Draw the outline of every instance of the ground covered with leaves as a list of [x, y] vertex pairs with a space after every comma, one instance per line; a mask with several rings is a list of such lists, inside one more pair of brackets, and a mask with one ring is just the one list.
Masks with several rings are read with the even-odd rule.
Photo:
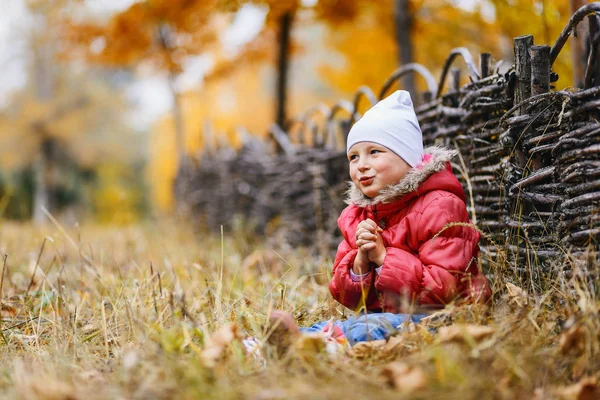
[[287, 310], [304, 326], [320, 320], [349, 317], [350, 312], [332, 301], [327, 290], [333, 254], [316, 255], [302, 250], [282, 252], [267, 248], [260, 239], [241, 231], [237, 236], [197, 234], [179, 224], [165, 223], [124, 228], [66, 227], [56, 224], [41, 228], [1, 222], [0, 229], [0, 256], [6, 254], [0, 286], [2, 322], [0, 381], [1, 397], [29, 399], [182, 398], [248, 399], [329, 398], [593, 399], [600, 398], [600, 303], [593, 290], [600, 282], [583, 282], [576, 273], [570, 278], [559, 276], [538, 285], [544, 289], [538, 293], [527, 292], [511, 266], [498, 260], [492, 265], [494, 300], [490, 307], [452, 306], [428, 318], [424, 324], [407, 326], [384, 341], [360, 344], [347, 351], [331, 354], [313, 340], [299, 340], [280, 358], [266, 344], [259, 359], [248, 352], [241, 341], [253, 335], [261, 346], [269, 332], [265, 321], [271, 309]]

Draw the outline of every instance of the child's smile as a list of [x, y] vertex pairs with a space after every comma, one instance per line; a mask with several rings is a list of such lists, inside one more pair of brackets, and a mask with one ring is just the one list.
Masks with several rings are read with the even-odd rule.
[[401, 157], [384, 146], [373, 142], [359, 142], [352, 146], [347, 155], [349, 162], [350, 176], [355, 185], [359, 188], [364, 195], [371, 198], [377, 196], [381, 190], [390, 185], [397, 184], [402, 179], [411, 168]]

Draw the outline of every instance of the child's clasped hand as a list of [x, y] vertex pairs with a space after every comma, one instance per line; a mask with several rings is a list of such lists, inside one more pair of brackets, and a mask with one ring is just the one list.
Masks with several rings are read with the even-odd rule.
[[371, 219], [366, 219], [359, 223], [356, 230], [356, 243], [359, 253], [357, 254], [358, 262], [355, 262], [354, 269], [355, 273], [363, 274], [370, 271], [370, 263], [374, 263], [378, 266], [381, 266], [386, 255], [386, 251], [381, 234], [383, 230]]

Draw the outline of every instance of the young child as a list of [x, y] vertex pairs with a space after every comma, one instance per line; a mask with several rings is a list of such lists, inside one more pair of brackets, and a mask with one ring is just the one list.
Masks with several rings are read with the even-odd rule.
[[[351, 129], [347, 139], [347, 153], [351, 183], [345, 208], [337, 221], [344, 239], [338, 247], [333, 268], [333, 276], [329, 286], [332, 296], [339, 302], [357, 313], [362, 311], [363, 315], [336, 322], [337, 330], [343, 332], [351, 344], [366, 340], [381, 339], [408, 320], [418, 322], [430, 309], [441, 308], [446, 304], [458, 300], [486, 302], [491, 293], [488, 281], [478, 268], [479, 234], [473, 227], [451, 223], [470, 223], [466, 207], [466, 197], [462, 187], [452, 172], [449, 162], [456, 152], [436, 147], [423, 148], [422, 135], [409, 93], [405, 91], [396, 91], [369, 110]], [[269, 317], [272, 323], [278, 321], [288, 331], [297, 331], [292, 319], [280, 312], [276, 312]], [[332, 326], [324, 322], [298, 330], [304, 332], [332, 330]]]

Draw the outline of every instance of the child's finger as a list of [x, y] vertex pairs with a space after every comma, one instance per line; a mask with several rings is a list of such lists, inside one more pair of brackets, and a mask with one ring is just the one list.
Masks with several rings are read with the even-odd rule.
[[376, 248], [376, 244], [372, 242], [368, 242], [364, 244], [363, 243], [360, 247], [360, 250], [364, 252], [367, 252]]
[[374, 230], [378, 228], [378, 226], [375, 222], [375, 221], [369, 218], [363, 221], [369, 228], [369, 230]]
[[363, 239], [358, 239], [356, 242], [357, 247], [360, 247], [365, 244], [370, 243], [376, 244], [375, 240]]
[[377, 235], [367, 231], [363, 232], [358, 236], [358, 240], [359, 239], [370, 241], [373, 241], [377, 239]]
[[359, 223], [358, 227], [365, 228], [369, 230], [372, 230], [377, 228], [377, 225], [372, 219], [368, 218]]

